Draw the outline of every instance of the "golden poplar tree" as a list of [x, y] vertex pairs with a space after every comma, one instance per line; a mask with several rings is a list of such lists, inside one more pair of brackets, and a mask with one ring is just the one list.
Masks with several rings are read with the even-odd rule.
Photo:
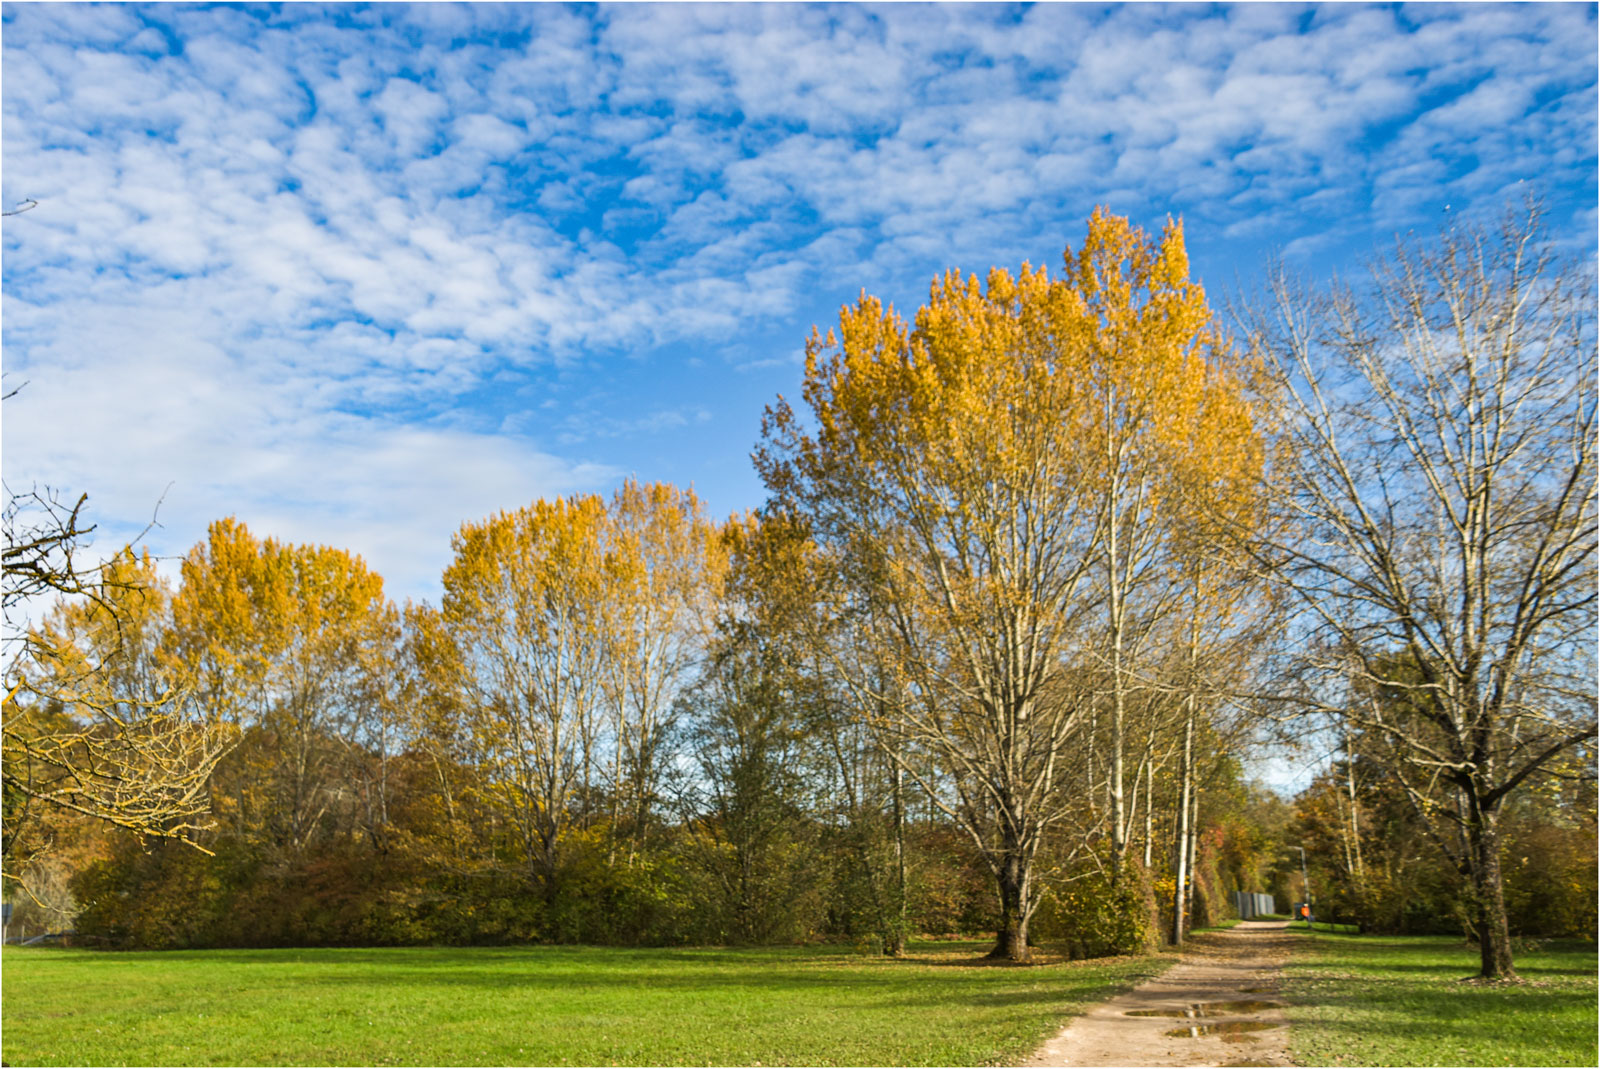
[[664, 738], [672, 723], [672, 705], [699, 663], [714, 617], [716, 596], [725, 562], [717, 530], [693, 492], [662, 483], [644, 485], [630, 478], [611, 497], [606, 536], [608, 591], [604, 600], [606, 641], [604, 686], [610, 711], [613, 773], [613, 825], [634, 845], [645, 832], [662, 773]]
[[912, 325], [869, 295], [842, 311], [837, 332], [813, 333], [807, 347], [804, 398], [809, 424], [783, 399], [767, 411], [757, 465], [779, 508], [800, 512], [837, 559], [838, 586], [852, 590], [860, 612], [879, 622], [870, 635], [885, 671], [850, 680], [905, 753], [933, 754], [950, 787], [931, 782], [923, 764], [902, 758], [902, 767], [970, 834], [996, 878], [1003, 923], [995, 954], [1019, 960], [1028, 957], [1027, 924], [1039, 900], [1031, 866], [1045, 836], [1071, 805], [1060, 787], [1063, 754], [1085, 706], [1081, 688], [1054, 685], [1066, 661], [1088, 644], [1111, 649], [1111, 677], [1126, 680], [1109, 619], [1126, 621], [1127, 592], [1154, 552], [1152, 541], [1132, 534], [1139, 524], [1172, 519], [1156, 510], [1167, 482], [1161, 468], [1184, 460], [1183, 443], [1210, 417], [1217, 435], [1248, 433], [1249, 420], [1226, 381], [1226, 362], [1199, 287], [1189, 281], [1181, 230], [1174, 224], [1154, 243], [1122, 219], [1097, 211], [1081, 252], [1068, 251], [1062, 277], [1024, 264], [1017, 274], [994, 268], [984, 283], [951, 271], [937, 280]]
[[603, 537], [607, 519], [603, 501], [591, 496], [545, 501], [464, 525], [453, 539], [455, 557], [443, 575], [442, 623], [460, 650], [461, 684], [472, 733], [474, 754], [485, 779], [484, 793], [511, 823], [532, 869], [551, 894], [573, 802], [592, 766], [593, 748], [603, 713], [605, 559]]
[[1145, 688], [1138, 665], [1159, 622], [1181, 602], [1170, 595], [1175, 540], [1192, 546], [1207, 514], [1243, 496], [1260, 466], [1260, 451], [1231, 351], [1218, 332], [1202, 286], [1191, 280], [1181, 226], [1170, 221], [1157, 242], [1124, 220], [1100, 210], [1092, 217], [1085, 243], [1075, 254], [1069, 248], [1064, 284], [1082, 303], [1088, 433], [1095, 457], [1090, 476], [1101, 514], [1100, 580], [1104, 595], [1103, 655], [1110, 691], [1111, 750], [1109, 771], [1111, 866], [1117, 872], [1126, 859], [1132, 818], [1125, 783], [1128, 701]]
[[372, 721], [384, 714], [377, 668], [385, 650], [397, 638], [398, 614], [383, 594], [382, 579], [351, 552], [326, 546], [299, 546], [255, 537], [242, 522], [229, 518], [212, 523], [207, 539], [185, 558], [164, 650], [193, 682], [185, 698], [208, 716], [232, 724], [246, 734], [227, 787], [214, 793], [237, 830], [262, 835], [285, 850], [301, 851], [337, 811], [341, 793], [336, 785], [346, 752], [372, 732]]
[[487, 795], [508, 818], [535, 875], [553, 895], [564, 843], [582, 797], [592, 807], [598, 790], [612, 790], [611, 812], [636, 836], [647, 815], [661, 763], [660, 750], [671, 704], [696, 658], [718, 567], [713, 528], [692, 492], [629, 481], [609, 503], [595, 495], [539, 502], [462, 527], [454, 539], [455, 559], [444, 574], [440, 627], [455, 645], [459, 685]]

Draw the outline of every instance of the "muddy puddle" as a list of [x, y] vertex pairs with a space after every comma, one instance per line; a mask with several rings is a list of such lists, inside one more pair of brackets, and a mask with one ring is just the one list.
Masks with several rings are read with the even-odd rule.
[[1241, 1041], [1247, 1038], [1243, 1034], [1281, 1027], [1281, 1023], [1258, 1021], [1224, 1021], [1215, 1023], [1191, 1025], [1166, 1031], [1164, 1035], [1171, 1037], [1199, 1038], [1204, 1036], [1217, 1035], [1228, 1041]]
[[1228, 1001], [1194, 1003], [1182, 1008], [1128, 1011], [1127, 1016], [1146, 1017], [1199, 1018], [1242, 1015], [1281, 1007], [1284, 1003], [1261, 1000], [1234, 1000]]

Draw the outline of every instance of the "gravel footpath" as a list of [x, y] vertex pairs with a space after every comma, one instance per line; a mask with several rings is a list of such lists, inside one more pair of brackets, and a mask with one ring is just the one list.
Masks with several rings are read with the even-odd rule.
[[1284, 1019], [1278, 1007], [1282, 965], [1296, 937], [1286, 932], [1287, 921], [1244, 921], [1232, 929], [1193, 937], [1181, 961], [1166, 972], [1126, 993], [1094, 1007], [1071, 1022], [1022, 1066], [1168, 1066], [1289, 1065]]

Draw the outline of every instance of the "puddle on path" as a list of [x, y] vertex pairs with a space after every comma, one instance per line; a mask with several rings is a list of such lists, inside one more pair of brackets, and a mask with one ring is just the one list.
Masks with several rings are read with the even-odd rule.
[[1245, 987], [1240, 989], [1240, 993], [1245, 994], [1257, 994], [1271, 991], [1272, 989], [1266, 986], [1255, 986], [1253, 987]]
[[1148, 1017], [1198, 1018], [1238, 1015], [1257, 1012], [1268, 1009], [1280, 1008], [1284, 1003], [1259, 1000], [1236, 1000], [1230, 1001], [1195, 1003], [1183, 1008], [1127, 1011], [1127, 1016]]
[[1230, 1040], [1244, 1033], [1259, 1031], [1281, 1027], [1278, 1022], [1248, 1021], [1229, 1021], [1209, 1024], [1192, 1025], [1166, 1031], [1162, 1034], [1171, 1037], [1199, 1038], [1203, 1036], [1218, 1035]]

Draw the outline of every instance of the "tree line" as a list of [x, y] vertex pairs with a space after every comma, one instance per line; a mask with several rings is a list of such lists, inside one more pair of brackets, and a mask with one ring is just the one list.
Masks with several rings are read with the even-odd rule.
[[[1594, 321], [1584, 273], [1549, 256], [1532, 212], [1495, 233], [1453, 229], [1427, 250], [1402, 245], [1368, 292], [1296, 290], [1278, 273], [1272, 303], [1226, 330], [1190, 271], [1180, 225], [1153, 236], [1102, 210], [1060, 268], [941, 275], [911, 321], [866, 294], [808, 342], [802, 397], [769, 406], [753, 459], [770, 495], [760, 511], [715, 522], [690, 490], [628, 481], [612, 495], [543, 500], [460, 527], [438, 605], [393, 605], [361, 558], [336, 548], [286, 545], [219, 520], [168, 587], [150, 559], [125, 551], [28, 631], [9, 667], [5, 722], [6, 873], [72, 870], [79, 930], [118, 945], [556, 941], [663, 943], [845, 938], [898, 954], [909, 932], [995, 931], [994, 956], [1022, 962], [1041, 939], [1080, 955], [1145, 951], [1227, 913], [1225, 892], [1284, 882], [1287, 838], [1328, 839], [1318, 857], [1342, 856], [1340, 908], [1381, 926], [1402, 884], [1371, 878], [1378, 810], [1409, 822], [1449, 888], [1450, 916], [1481, 942], [1485, 976], [1514, 976], [1509, 932], [1538, 911], [1506, 902], [1501, 813], [1541, 828], [1560, 825], [1560, 798], [1592, 798], [1594, 719]], [[1242, 780], [1240, 758], [1266, 733], [1337, 737], [1339, 758], [1306, 795], [1298, 818]], [[61, 563], [7, 526], [7, 601]], [[1545, 928], [1594, 925], [1591, 908], [1546, 913]], [[1345, 813], [1331, 838], [1320, 806], [1331, 796]]]

